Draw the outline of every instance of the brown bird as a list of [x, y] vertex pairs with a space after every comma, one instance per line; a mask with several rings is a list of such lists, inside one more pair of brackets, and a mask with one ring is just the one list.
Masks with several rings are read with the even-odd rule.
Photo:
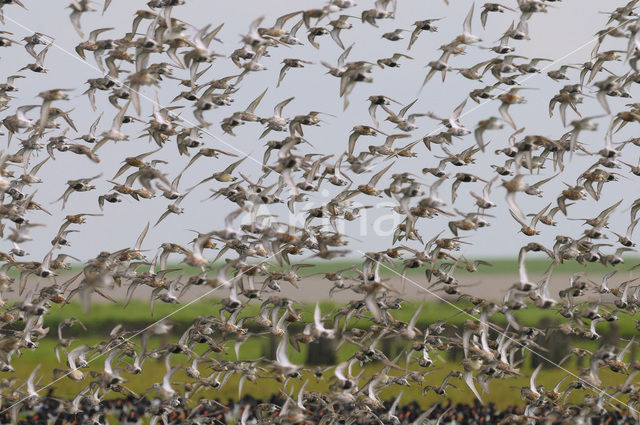
[[511, 210], [510, 211], [511, 216], [521, 225], [520, 231], [527, 236], [534, 236], [540, 234], [540, 231], [536, 230], [535, 228], [537, 224], [540, 219], [546, 212], [551, 205], [550, 203], [539, 212], [531, 219], [530, 224], [527, 225], [525, 221], [523, 220], [516, 214]]

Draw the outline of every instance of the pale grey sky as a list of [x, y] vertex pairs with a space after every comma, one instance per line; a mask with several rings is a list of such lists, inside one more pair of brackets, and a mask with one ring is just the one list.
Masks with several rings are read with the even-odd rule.
[[[426, 63], [439, 57], [438, 47], [458, 35], [472, 2], [459, 0], [448, 6], [441, 0], [399, 0], [396, 20], [379, 20], [380, 29], [353, 19], [354, 28], [340, 34], [345, 45], [356, 43], [349, 59], [373, 61], [397, 52], [411, 55], [415, 60], [403, 60], [400, 69], [374, 69], [372, 84], [358, 84], [351, 95], [351, 106], [344, 112], [338, 93], [339, 80], [326, 74], [319, 60], [335, 63], [341, 51], [329, 36], [319, 37], [320, 51], [309, 45], [273, 48], [262, 62], [269, 70], [250, 74], [243, 80], [231, 106], [205, 113], [206, 120], [215, 124], [208, 130], [226, 143], [207, 135], [202, 137], [207, 146], [244, 152], [261, 162], [265, 141], [286, 135], [272, 133], [264, 140], [257, 140], [263, 127], [250, 123], [236, 130], [236, 138], [223, 134], [218, 122], [233, 112], [244, 109], [266, 86], [270, 89], [256, 113], [270, 117], [275, 104], [293, 95], [296, 99], [284, 109], [288, 117], [316, 110], [331, 114], [320, 127], [305, 127], [305, 135], [318, 152], [339, 154], [346, 149], [350, 129], [357, 124], [371, 125], [366, 98], [377, 93], [386, 95], [406, 104], [420, 97], [411, 112], [428, 112], [446, 117], [479, 84], [450, 72], [444, 85], [438, 75], [430, 81], [418, 97], [418, 90], [427, 71]], [[36, 96], [40, 91], [53, 88], [75, 88], [70, 101], [56, 104], [66, 110], [71, 109], [80, 134], [84, 134], [100, 112], [91, 112], [87, 96], [81, 96], [87, 79], [100, 77], [91, 53], [84, 64], [72, 50], [81, 40], [69, 23], [67, 1], [25, 1], [30, 11], [5, 6], [6, 24], [0, 29], [12, 32], [18, 40], [29, 34], [25, 28], [50, 35], [57, 41], [45, 60], [49, 74], [26, 73], [28, 78], [15, 81], [20, 90], [3, 116], [14, 113], [17, 106], [41, 102]], [[39, 242], [52, 240], [67, 213], [98, 212], [97, 197], [112, 187], [104, 179], [113, 177], [123, 158], [151, 150], [156, 146], [143, 136], [141, 125], [124, 126], [132, 140], [115, 145], [111, 142], [100, 150], [100, 165], [70, 153], [59, 153], [40, 170], [45, 182], [37, 187], [37, 197], [54, 215], [31, 214], [31, 221], [47, 225], [32, 231], [34, 241], [23, 246], [37, 261], [50, 247]], [[598, 11], [626, 4], [622, 1], [577, 0], [550, 3], [548, 13], [533, 16], [529, 24], [532, 41], [512, 41], [518, 55], [562, 60], [549, 69], [556, 69], [562, 64], [580, 64], [590, 59], [594, 32], [605, 27], [606, 17]], [[226, 23], [218, 36], [225, 42], [214, 46], [216, 51], [228, 56], [239, 44], [252, 19], [264, 14], [266, 25], [289, 11], [323, 6], [323, 1], [300, 0], [222, 1], [188, 0], [186, 6], [175, 7], [173, 15], [199, 28]], [[155, 222], [169, 202], [160, 196], [139, 203], [127, 197], [121, 204], [105, 206], [105, 217], [91, 217], [78, 234], [70, 235], [71, 247], [63, 250], [86, 261], [102, 250], [114, 250], [132, 245], [147, 221]], [[222, 187], [220, 183], [200, 186], [183, 201], [184, 215], [169, 217], [149, 233], [144, 247], [151, 249], [166, 241], [186, 244], [193, 236], [187, 229], [206, 231], [222, 227], [222, 218], [235, 207], [225, 200], [201, 201], [209, 195], [209, 189]], [[517, 125], [526, 127], [526, 133], [559, 138], [565, 131], [556, 112], [550, 120], [547, 101], [565, 84], [552, 81], [544, 74], [530, 77], [523, 85], [534, 89], [521, 92], [528, 102], [509, 109]], [[520, 227], [508, 216], [503, 189], [495, 185], [493, 197], [500, 207], [489, 212], [497, 214], [490, 228], [469, 234], [465, 255], [489, 257], [512, 255], [530, 239], [515, 231]], [[640, 194], [635, 181], [623, 177], [596, 202], [589, 197], [570, 210], [573, 217], [594, 215], [623, 197], [625, 201], [611, 229], [623, 234], [628, 222], [628, 213], [622, 211]], [[115, 27], [100, 38], [120, 38], [130, 29], [134, 11], [146, 8], [145, 1], [114, 0], [107, 14], [86, 13], [81, 20], [86, 35], [95, 28]], [[574, 184], [578, 173], [586, 168], [590, 160], [577, 155], [562, 175], [546, 186], [544, 199], [519, 196], [518, 201], [524, 212], [536, 212], [549, 202], [554, 202], [565, 182]], [[386, 208], [370, 210], [364, 235], [358, 223], [347, 226], [351, 249], [384, 249], [390, 244], [390, 237], [381, 238], [371, 231], [375, 217], [389, 212]], [[494, 150], [505, 146], [511, 127], [486, 133], [484, 138], [491, 141], [488, 151], [474, 165], [460, 169], [449, 166], [448, 172], [466, 171], [490, 179], [488, 164], [502, 164], [505, 158], [493, 155]], [[395, 43], [381, 38], [382, 33], [398, 28], [411, 29], [414, 20], [441, 17], [438, 33], [423, 33], [410, 52], [406, 51], [409, 36]], [[473, 31], [484, 39], [480, 46], [492, 46], [518, 14], [490, 14], [486, 31], [480, 26], [480, 2], [476, 2]], [[60, 204], [48, 205], [64, 192], [66, 179], [92, 176], [104, 172], [96, 191], [73, 194], [64, 212]], [[0, 49], [0, 78], [6, 77], [33, 60], [21, 46]], [[418, 145], [419, 159], [399, 159], [392, 171], [413, 171], [436, 166], [442, 153], [436, 145], [431, 152]], [[187, 188], [233, 160], [203, 158], [182, 178], [181, 189]], [[498, 100], [479, 107], [469, 99], [462, 122], [471, 129], [480, 119], [498, 115]], [[163, 169], [172, 178], [190, 159], [178, 156], [174, 140], [154, 157], [170, 161]], [[556, 234], [579, 235], [581, 223], [562, 220], [557, 228], [542, 227], [539, 242], [549, 244]], [[471, 46], [465, 55], [452, 58], [450, 65], [467, 67], [496, 55], [492, 52]], [[316, 62], [303, 69], [290, 70], [279, 89], [276, 84], [282, 58], [300, 58]], [[580, 139], [592, 151], [602, 148], [609, 117], [599, 120], [601, 132], [582, 133]], [[217, 59], [202, 81], [239, 73], [229, 59]], [[482, 182], [461, 186], [456, 207], [465, 211], [475, 210], [468, 190], [482, 191]], [[98, 131], [108, 130], [116, 113], [102, 92], [97, 94], [98, 109], [105, 112]], [[446, 225], [447, 218], [420, 221], [419, 229], [426, 241]], [[160, 91], [161, 103], [166, 104], [181, 90], [176, 81], [166, 79]], [[437, 129], [439, 122], [423, 117], [409, 142]], [[604, 113], [595, 98], [586, 98], [580, 109], [584, 117]], [[258, 164], [246, 160], [239, 171], [257, 179]], [[453, 144], [451, 151], [458, 152], [474, 143], [472, 135]], [[345, 13], [359, 16], [362, 9], [372, 7], [374, 2], [361, 0], [358, 6]], [[614, 113], [622, 109], [629, 99], [608, 98]], [[364, 137], [358, 141], [357, 151], [384, 140]], [[635, 134], [631, 124], [613, 139], [618, 142]], [[619, 40], [607, 41], [601, 50], [624, 47]], [[554, 174], [550, 167], [540, 176], [526, 177], [529, 183]], [[143, 119], [151, 113], [151, 103], [143, 99]], [[450, 201], [450, 183], [445, 183], [441, 196]], [[185, 120], [196, 123], [188, 107], [182, 114]], [[638, 154], [627, 147], [628, 161], [635, 162]], [[286, 215], [285, 206], [277, 206], [269, 212]], [[387, 122], [380, 127], [384, 132], [398, 132]], [[153, 99], [154, 89], [146, 87], [143, 94]], [[431, 175], [420, 179], [428, 185], [435, 180]], [[486, 74], [485, 84], [493, 84], [493, 76]], [[173, 75], [186, 77], [188, 72], [176, 70]], [[375, 200], [359, 197], [364, 204], [373, 204]], [[3, 242], [2, 250], [10, 249], [8, 240]], [[502, 2], [516, 8], [515, 0]], [[154, 55], [151, 62], [167, 59]], [[297, 36], [306, 41], [303, 28]], [[568, 112], [569, 121], [576, 118], [574, 112]], [[334, 195], [337, 188], [324, 185]], [[579, 71], [569, 72], [575, 81]], [[313, 206], [323, 201], [320, 193]], [[34, 161], [45, 158], [44, 150]], [[148, 24], [144, 23], [139, 31], [144, 32]], [[613, 64], [611, 70], [623, 69]]]

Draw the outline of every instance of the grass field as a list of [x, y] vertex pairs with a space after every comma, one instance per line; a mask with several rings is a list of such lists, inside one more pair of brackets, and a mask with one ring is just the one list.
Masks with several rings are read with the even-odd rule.
[[[25, 351], [21, 358], [15, 360], [16, 371], [14, 377], [26, 378], [36, 365], [41, 364], [41, 385], [48, 385], [53, 382], [49, 388], [58, 396], [73, 396], [86, 386], [89, 378], [82, 382], [74, 382], [66, 377], [54, 382], [50, 371], [56, 368], [63, 368], [64, 364], [58, 364], [53, 354], [54, 340], [44, 339], [36, 351]], [[390, 399], [402, 391], [405, 402], [417, 400], [424, 408], [442, 399], [432, 392], [426, 395], [422, 395], [422, 388], [426, 385], [438, 385], [450, 370], [462, 370], [459, 364], [437, 359], [434, 365], [422, 384], [414, 384], [410, 387], [393, 386], [381, 392], [382, 399]], [[490, 392], [482, 397], [485, 402], [495, 402], [499, 408], [521, 404], [519, 388], [528, 385], [528, 376], [532, 371], [528, 365], [520, 368], [524, 376], [497, 380], [490, 385]], [[127, 379], [126, 386], [138, 394], [144, 393], [153, 383], [161, 381], [165, 371], [164, 361], [150, 359], [145, 362], [142, 375], [121, 374]], [[270, 378], [262, 378], [254, 382], [245, 382], [242, 393], [261, 398], [278, 393], [282, 388], [281, 384]], [[232, 377], [220, 391], [213, 390], [200, 393], [199, 395], [222, 400], [238, 398], [238, 386], [237, 377]], [[299, 388], [305, 380], [309, 380], [307, 390], [328, 391], [327, 380], [318, 380], [309, 372], [305, 372], [300, 380], [291, 380], [286, 389], [291, 390]], [[462, 380], [452, 380], [456, 388], [449, 388], [447, 395], [453, 402], [469, 403], [473, 400], [473, 396]], [[543, 369], [536, 384], [543, 384], [548, 389], [553, 388], [559, 380], [566, 376], [568, 372], [558, 369]], [[249, 341], [242, 346], [239, 357], [243, 360], [250, 360], [258, 358], [267, 340]], [[626, 376], [602, 369], [601, 378], [609, 385], [621, 384]], [[183, 391], [180, 384], [188, 380], [181, 370], [172, 379], [175, 389]], [[290, 356], [293, 363], [300, 364], [306, 355], [304, 347], [299, 353], [290, 349]], [[100, 370], [103, 366], [104, 357], [99, 357], [92, 362], [89, 369], [83, 370], [86, 374], [90, 370]], [[227, 352], [216, 355], [219, 360], [235, 360], [231, 343]], [[366, 365], [365, 378], [379, 371], [382, 365]], [[346, 359], [353, 354], [353, 348], [339, 351], [339, 361]], [[182, 355], [172, 355], [172, 364], [186, 364], [186, 358]], [[574, 361], [567, 364], [567, 370], [579, 374]], [[580, 402], [582, 396], [576, 393], [569, 400], [573, 402]], [[208, 375], [206, 364], [199, 367], [203, 377]], [[334, 371], [328, 370], [324, 376], [331, 377]], [[402, 371], [392, 371], [390, 375], [401, 375]], [[562, 386], [563, 390], [569, 382], [576, 379], [571, 378]], [[90, 338], [82, 342], [99, 342]], [[357, 366], [354, 370], [354, 376], [360, 370]], [[42, 352], [50, 354], [42, 356]]]
[[[319, 260], [305, 261], [292, 256], [291, 260], [295, 264], [312, 264], [313, 267], [300, 269], [300, 276], [307, 276], [313, 274], [318, 274], [361, 266], [363, 259], [349, 259], [343, 258], [329, 261]], [[517, 258], [500, 258], [482, 258], [484, 260], [489, 262], [492, 266], [480, 266], [474, 274], [485, 275], [497, 275], [518, 274]], [[574, 261], [568, 261], [554, 267], [554, 274], [570, 274], [578, 272], [584, 272], [595, 273], [611, 271], [610, 267], [608, 268], [599, 263], [586, 263], [582, 265]], [[526, 260], [527, 271], [532, 274], [543, 274], [552, 262], [547, 256], [532, 257]], [[190, 275], [200, 274], [200, 269], [188, 266], [182, 263], [169, 263], [168, 268]], [[630, 257], [625, 260], [625, 264], [622, 269], [630, 268], [640, 262], [640, 257]], [[424, 274], [425, 267], [415, 269], [408, 269], [409, 274]], [[66, 274], [76, 273], [80, 271], [80, 266], [72, 264], [71, 269]], [[386, 275], [394, 273], [387, 269], [388, 265], [384, 263], [386, 267], [381, 267], [381, 272]], [[403, 267], [401, 261], [394, 261], [397, 271], [401, 271]], [[219, 262], [210, 267], [212, 271], [216, 271], [223, 263]], [[17, 270], [13, 269], [8, 274], [15, 278], [18, 274]], [[463, 267], [463, 262], [457, 273], [468, 273]], [[148, 270], [148, 266], [141, 266], [137, 270], [141, 272]], [[274, 264], [273, 271], [281, 268]], [[472, 258], [470, 262], [481, 258]]]
[[[474, 274], [485, 275], [499, 275], [518, 274], [518, 266], [516, 258], [484, 258], [482, 259], [489, 262], [492, 266], [480, 266]], [[599, 263], [587, 263], [583, 266], [575, 261], [568, 261], [554, 267], [554, 274], [570, 274], [578, 272], [582, 272], [595, 273], [611, 271], [611, 267], [605, 267]], [[313, 273], [324, 273], [361, 265], [362, 260], [340, 260], [336, 261], [311, 262], [315, 267], [304, 270], [299, 274], [303, 275]], [[543, 274], [551, 264], [551, 260], [546, 257], [528, 258], [526, 262], [527, 271], [532, 274]], [[623, 269], [630, 268], [640, 262], [640, 258], [633, 257], [625, 259], [625, 265]], [[415, 269], [409, 269], [409, 273], [414, 274], [424, 274], [425, 267]], [[380, 271], [385, 275], [393, 273], [384, 267]], [[396, 270], [401, 272], [402, 268], [401, 262], [396, 262]], [[457, 273], [469, 273], [464, 268], [460, 268]], [[476, 259], [470, 259], [471, 262]], [[465, 265], [461, 262], [461, 266]]]
[[[50, 337], [42, 339], [37, 350], [23, 350], [23, 355], [12, 362], [16, 370], [14, 376], [26, 378], [33, 368], [41, 364], [41, 386], [51, 382], [53, 368], [64, 368], [65, 364], [58, 364], [54, 354], [56, 326], [59, 321], [68, 317], [75, 317], [83, 321], [89, 330], [85, 332], [78, 327], [71, 328], [71, 334], [78, 339], [71, 348], [82, 344], [93, 345], [106, 338], [110, 327], [122, 322], [129, 331], [141, 330], [154, 321], [171, 314], [169, 318], [178, 329], [187, 327], [198, 316], [219, 316], [219, 306], [214, 299], [196, 302], [188, 306], [161, 304], [156, 305], [155, 315], [151, 316], [147, 301], [134, 301], [124, 310], [121, 303], [93, 303], [89, 313], [84, 313], [80, 305], [74, 302], [64, 307], [52, 306], [50, 315], [46, 315], [45, 324], [51, 327]], [[423, 396], [420, 389], [426, 385], [438, 385], [450, 370], [461, 370], [460, 364], [445, 359], [447, 353], [441, 353], [442, 357], [434, 358], [435, 363], [422, 385], [415, 384], [408, 388], [395, 386], [382, 391], [382, 398], [392, 398], [402, 390], [404, 401], [416, 400], [426, 407], [441, 398], [433, 393]], [[484, 396], [485, 401], [494, 401], [501, 407], [520, 403], [519, 387], [529, 384], [526, 378], [515, 377], [494, 382], [490, 387], [490, 393]], [[140, 375], [122, 374], [129, 381], [125, 384], [137, 393], [143, 392], [155, 382], [160, 382], [165, 371], [164, 362], [150, 358], [144, 365], [144, 372]], [[455, 325], [468, 318], [453, 307], [444, 303], [429, 302], [424, 306], [417, 325], [423, 327], [442, 318]], [[240, 360], [254, 360], [269, 352], [270, 340], [265, 336], [255, 336], [248, 339], [240, 348]], [[254, 383], [246, 381], [243, 392], [259, 397], [278, 393], [282, 386], [272, 378], [263, 378]], [[558, 318], [557, 312], [532, 309], [519, 310], [516, 315], [522, 325], [537, 325], [543, 317]], [[80, 383], [64, 378], [50, 385], [58, 396], [73, 395], [86, 386], [89, 378]], [[238, 398], [237, 378], [231, 378], [220, 391], [211, 391], [200, 394], [219, 399]], [[470, 402], [473, 397], [463, 381], [455, 379], [456, 388], [448, 389], [448, 396], [455, 402]], [[568, 372], [555, 368], [542, 370], [538, 381], [550, 389]], [[317, 381], [311, 373], [305, 373], [302, 380], [294, 380], [287, 386], [287, 390], [298, 388], [309, 378], [308, 390], [327, 390], [326, 380]], [[621, 335], [634, 335], [636, 323], [624, 314], [616, 324]], [[417, 305], [407, 303], [403, 309], [391, 312], [397, 320], [409, 321]], [[625, 376], [603, 369], [601, 376], [606, 385], [621, 384]], [[302, 365], [307, 357], [308, 347], [302, 344], [300, 352], [289, 349], [291, 361]], [[219, 360], [236, 360], [232, 341], [225, 345], [225, 351], [214, 355]], [[337, 353], [338, 362], [350, 358], [357, 349], [346, 343]], [[592, 350], [597, 348], [597, 343], [585, 340], [575, 340], [575, 346]], [[259, 307], [258, 303], [252, 303], [242, 312], [241, 316], [255, 315]], [[313, 305], [300, 305], [295, 307], [306, 312], [305, 321], [311, 320]], [[103, 366], [104, 357], [94, 359], [89, 370], [100, 370]], [[181, 370], [173, 378], [177, 389], [186, 380]], [[382, 365], [366, 365], [365, 377], [381, 369]], [[565, 366], [574, 373], [579, 373], [575, 360], [571, 359]], [[173, 355], [172, 364], [185, 364], [184, 355]], [[324, 314], [337, 306], [328, 302], [320, 304]], [[527, 359], [522, 366], [522, 371], [525, 376], [530, 372], [531, 364]], [[598, 325], [598, 331], [604, 333], [608, 331], [610, 324], [605, 322]], [[167, 340], [174, 343], [181, 335], [176, 330]], [[208, 376], [207, 365], [202, 363], [200, 370], [203, 376]], [[372, 323], [362, 320], [355, 325], [365, 328]], [[496, 324], [501, 325], [501, 316], [496, 315]], [[161, 340], [154, 337], [151, 344], [158, 344]], [[327, 370], [327, 376], [332, 376], [333, 370]], [[401, 371], [393, 371], [392, 375], [400, 375]], [[582, 366], [588, 367], [588, 359]], [[394, 347], [395, 353], [401, 348]]]
[[[79, 303], [73, 302], [63, 307], [56, 305], [52, 306], [50, 314], [46, 316], [45, 323], [55, 326], [62, 320], [69, 317], [74, 317], [84, 322], [91, 331], [105, 330], [122, 322], [126, 327], [135, 326], [143, 326], [165, 317], [172, 322], [189, 326], [197, 316], [214, 316], [219, 317], [220, 305], [217, 299], [208, 298], [190, 303], [173, 305], [157, 302], [152, 316], [148, 302], [141, 300], [132, 300], [125, 310], [123, 301], [117, 303], [93, 302], [89, 312], [85, 313]], [[459, 308], [471, 307], [471, 302], [461, 300], [453, 305], [443, 302], [426, 302], [417, 321], [418, 327], [424, 327], [442, 319], [454, 325], [459, 325], [471, 316], [460, 312]], [[543, 318], [566, 321], [553, 309], [548, 310], [529, 308], [516, 311], [515, 315], [519, 323], [525, 326], [537, 326]], [[619, 321], [613, 322], [621, 335], [631, 336], [637, 333], [636, 321], [626, 314], [619, 312]], [[405, 303], [402, 309], [390, 311], [396, 320], [409, 322], [419, 304]], [[260, 306], [259, 302], [250, 302], [238, 317], [251, 317], [257, 314]], [[303, 317], [305, 321], [311, 320], [315, 305], [307, 304], [295, 304], [295, 308], [306, 313]], [[325, 314], [344, 305], [328, 301], [319, 302], [321, 311]], [[497, 325], [507, 324], [502, 315], [498, 314], [494, 317]], [[609, 322], [601, 322], [596, 329], [605, 331], [611, 326]], [[360, 327], [370, 326], [370, 322], [364, 320], [354, 325]], [[249, 326], [253, 323], [248, 321]]]

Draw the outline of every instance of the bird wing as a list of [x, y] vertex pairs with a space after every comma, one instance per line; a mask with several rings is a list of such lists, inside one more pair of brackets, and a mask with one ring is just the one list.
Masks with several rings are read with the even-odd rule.
[[471, 8], [466, 17], [463, 24], [463, 33], [466, 34], [472, 34], [472, 21], [475, 5], [475, 3], [473, 3]]

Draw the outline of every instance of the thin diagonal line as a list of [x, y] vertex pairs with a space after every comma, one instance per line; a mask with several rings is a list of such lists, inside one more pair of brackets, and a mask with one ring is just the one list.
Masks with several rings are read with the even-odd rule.
[[[246, 156], [252, 161], [258, 164], [262, 167], [266, 167], [277, 174], [282, 176], [282, 174], [270, 166], [263, 164], [245, 152], [212, 133], [207, 128], [181, 117], [183, 121], [190, 125], [198, 128], [204, 133], [212, 137], [221, 143]], [[75, 55], [65, 48], [60, 46], [52, 39], [51, 44], [57, 49], [103, 75], [104, 73], [99, 68], [85, 60]], [[595, 37], [584, 43], [575, 49], [541, 68], [541, 72], [579, 51], [590, 44], [598, 40], [599, 37]], [[140, 91], [133, 88], [115, 77], [109, 76], [109, 78], [131, 91], [139, 95], [140, 97], [153, 103], [155, 101]], [[478, 109], [495, 100], [495, 99], [489, 99], [462, 113], [459, 118], [465, 117]], [[34, 31], [28, 27], [6, 15], [6, 19], [25, 30], [33, 33]], [[431, 136], [447, 127], [441, 124], [437, 127], [428, 133], [425, 137]], [[607, 34], [627, 24], [627, 21], [617, 26], [613, 27], [607, 31]], [[532, 74], [522, 79], [521, 82], [525, 82], [539, 75], [540, 74]], [[371, 169], [373, 169], [382, 164], [378, 164]]]
[[[403, 277], [400, 273], [381, 262], [369, 257], [365, 252], [358, 251], [363, 255], [370, 260], [408, 281], [418, 288], [423, 290], [433, 296], [444, 302], [455, 309], [473, 319], [478, 321], [484, 325], [486, 325], [495, 331], [500, 335], [508, 339], [522, 348], [527, 350], [544, 360], [550, 364], [555, 366], [578, 380], [582, 383], [587, 385], [593, 391], [599, 394], [604, 391], [597, 386], [590, 383], [579, 376], [550, 359], [518, 341], [514, 339], [489, 322], [483, 322], [461, 308], [432, 291], [415, 282], [406, 276]], [[604, 392], [604, 394], [613, 400], [627, 407], [637, 413], [639, 411], [614, 396]]]
[[[213, 288], [184, 305], [140, 330], [113, 347], [89, 359], [86, 364], [88, 364], [101, 357], [124, 344], [157, 324], [179, 312], [228, 283], [228, 280], [223, 283]], [[205, 128], [186, 119], [182, 118], [183, 121], [190, 125], [195, 126], [204, 132], [225, 145], [246, 156], [253, 161], [263, 167], [263, 164], [251, 157], [245, 152], [228, 143], [216, 135], [210, 132]], [[56, 43], [52, 40], [51, 45], [61, 51], [103, 75], [104, 74], [100, 69], [83, 59], [78, 57]], [[114, 81], [124, 87], [137, 94], [144, 99], [153, 103], [155, 101], [139, 91], [134, 89], [116, 78], [108, 76]], [[36, 394], [49, 387], [79, 369], [75, 368], [37, 390]], [[25, 30], [33, 33], [33, 30], [8, 16], [4, 15], [6, 19]], [[31, 396], [26, 396], [1, 411], [0, 415], [13, 407], [27, 400]], [[234, 276], [234, 280], [257, 267], [257, 264], [245, 270]], [[263, 262], [268, 260], [283, 252], [285, 248], [284, 247], [267, 258]], [[282, 174], [277, 171], [271, 169], [278, 174]]]
[[[519, 84], [527, 81], [533, 78], [538, 77], [546, 70], [588, 46], [594, 42], [598, 41], [599, 37], [594, 37], [571, 51], [541, 68], [539, 73], [535, 73], [528, 75], [518, 82]], [[494, 97], [493, 99], [488, 99], [465, 112], [460, 114], [460, 118], [468, 115], [485, 105], [496, 100]], [[617, 26], [611, 28], [604, 34], [607, 35], [614, 31], [627, 24], [629, 22], [624, 22]], [[436, 131], [438, 131], [446, 127], [442, 124], [437, 130], [428, 134], [428, 136], [435, 134]]]
[[[228, 147], [243, 155], [245, 155], [251, 160], [263, 167], [267, 167], [278, 174], [282, 174], [269, 166], [263, 165], [263, 164], [232, 144], [228, 143], [218, 136], [210, 132], [207, 128], [193, 122], [180, 116], [180, 119], [189, 125], [196, 127], [204, 133], [212, 137], [216, 140]], [[94, 65], [74, 54], [65, 48], [58, 45], [52, 38], [51, 45], [79, 62], [84, 64], [104, 76], [104, 72]], [[138, 95], [142, 98], [154, 104], [154, 100], [140, 91], [133, 88], [119, 79], [109, 75], [108, 78], [125, 88]], [[5, 14], [5, 19], [6, 19], [23, 29], [32, 33], [36, 32]]]
[[[104, 352], [100, 353], [89, 359], [86, 363], [88, 364], [130, 341], [134, 338], [148, 330], [157, 324], [190, 306], [194, 303], [207, 296], [216, 290], [228, 284], [230, 280], [225, 280], [224, 282], [213, 288], [189, 302], [183, 305], [179, 308], [175, 310], [138, 331], [118, 344], [110, 348]], [[66, 373], [42, 387], [36, 390], [36, 394], [48, 388], [72, 373], [80, 369], [79, 366], [75, 368], [71, 369]], [[19, 404], [32, 397], [29, 395], [19, 400], [0, 411], [0, 415], [4, 413]], [[257, 264], [235, 275], [231, 281], [232, 282], [243, 275], [259, 266], [259, 264]], [[273, 258], [285, 250], [284, 246], [283, 248], [265, 259], [261, 263], [265, 262]]]
[[[523, 83], [533, 78], [538, 77], [546, 70], [558, 63], [578, 52], [599, 39], [599, 37], [595, 37], [584, 43], [570, 52], [551, 62], [547, 65], [541, 68], [539, 73], [530, 74], [518, 81], [518, 84]], [[485, 100], [467, 111], [460, 114], [459, 119], [460, 119], [472, 113], [486, 105], [496, 100], [496, 98], [492, 98]], [[447, 127], [441, 124], [433, 130], [427, 133], [423, 138], [435, 135]], [[629, 22], [625, 22], [617, 26], [611, 28], [605, 33], [608, 34], [627, 24]], [[370, 169], [373, 170], [382, 164], [378, 163]], [[386, 159], [390, 159], [390, 156]]]
[[[228, 282], [215, 287], [186, 304], [146, 327], [112, 348], [90, 359], [88, 363], [98, 358], [129, 341], [133, 338], [160, 322], [189, 306], [203, 297], [208, 295]], [[485, 324], [490, 327], [513, 342], [578, 379], [593, 389], [598, 389], [596, 386], [592, 385], [578, 376], [528, 347], [515, 340], [504, 333], [497, 329], [490, 323]], [[261, 163], [233, 145], [226, 142], [216, 135], [188, 120], [183, 118], [186, 123], [199, 127], [203, 132], [236, 151], [248, 156], [253, 161], [261, 165]], [[461, 312], [475, 319], [476, 318], [442, 297], [426, 288], [407, 278], [406, 280], [455, 308]], [[549, 64], [540, 70], [543, 71], [587, 46], [598, 39], [594, 38], [558, 59]], [[67, 50], [52, 42], [51, 44], [68, 55], [97, 71], [102, 75], [104, 73], [88, 62], [77, 57]], [[146, 100], [153, 102], [154, 100], [135, 89], [112, 77], [111, 78], [115, 81]], [[466, 116], [495, 99], [490, 99], [459, 115], [461, 118]], [[77, 368], [64, 375], [41, 388], [37, 392], [47, 388], [72, 373]], [[10, 17], [5, 15], [6, 19], [24, 29], [33, 33], [33, 31]], [[25, 397], [0, 412], [3, 413], [30, 397]], [[622, 404], [635, 411], [633, 408], [605, 392], [608, 397]], [[441, 125], [427, 135], [432, 135], [444, 128], [444, 125]], [[400, 276], [398, 272], [377, 261], [375, 262]], [[523, 79], [522, 83], [538, 75], [534, 74]], [[626, 22], [609, 30], [612, 31], [626, 24]], [[282, 250], [277, 253], [270, 256], [267, 260], [278, 254]], [[248, 271], [257, 266], [253, 266], [247, 270]], [[245, 271], [239, 274], [239, 276], [247, 272]]]

